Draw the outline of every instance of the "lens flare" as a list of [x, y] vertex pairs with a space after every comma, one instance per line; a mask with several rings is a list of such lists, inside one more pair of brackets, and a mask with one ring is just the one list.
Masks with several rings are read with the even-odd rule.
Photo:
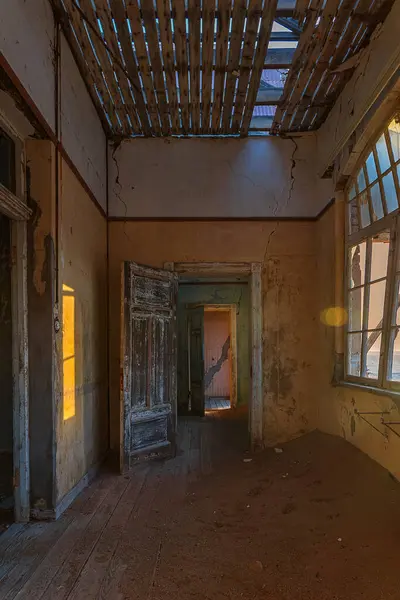
[[329, 307], [325, 309], [321, 312], [320, 318], [322, 323], [328, 326], [333, 327], [341, 327], [347, 323], [348, 316], [346, 310], [342, 307], [336, 306], [332, 306], [334, 307]]

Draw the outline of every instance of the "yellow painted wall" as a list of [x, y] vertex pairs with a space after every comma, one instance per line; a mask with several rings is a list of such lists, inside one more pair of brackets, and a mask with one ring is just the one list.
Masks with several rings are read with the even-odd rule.
[[[365, 418], [382, 433], [386, 432], [388, 437], [384, 437], [354, 413], [356, 409], [360, 412], [374, 412], [389, 411], [391, 415], [384, 418], [390, 421], [400, 421], [399, 407], [391, 397], [359, 389], [331, 385], [334, 365], [334, 330], [320, 323], [319, 339], [320, 349], [319, 356], [318, 401], [318, 426], [322, 431], [342, 437], [352, 443], [386, 468], [400, 479], [400, 438], [380, 424], [380, 415], [366, 415]], [[331, 208], [318, 223], [318, 249], [319, 311], [334, 304], [334, 214]], [[400, 427], [394, 428], [400, 432]]]
[[106, 273], [106, 220], [100, 213], [67, 165], [63, 161], [61, 174], [60, 223], [60, 300], [59, 305], [62, 334], [58, 339], [59, 361], [60, 396], [57, 407], [57, 450], [56, 454], [57, 470], [57, 497], [58, 501], [84, 476], [91, 467], [104, 457], [108, 442], [107, 389], [107, 323], [106, 300], [107, 296]]
[[316, 222], [180, 222], [132, 222], [114, 221], [109, 224], [110, 262], [110, 389], [111, 415], [111, 446], [118, 452], [120, 441], [120, 403], [119, 396], [120, 374], [119, 354], [120, 348], [120, 272], [122, 261], [129, 260], [156, 267], [163, 267], [164, 262], [205, 262], [260, 261], [264, 263], [263, 277], [264, 337], [264, 443], [271, 445], [316, 428], [315, 393], [315, 366], [317, 358], [318, 328], [316, 316], [318, 305], [315, 289], [317, 276], [316, 245]]

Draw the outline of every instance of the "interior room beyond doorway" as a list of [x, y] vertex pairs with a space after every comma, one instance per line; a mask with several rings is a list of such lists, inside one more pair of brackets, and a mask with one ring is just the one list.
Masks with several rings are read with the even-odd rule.
[[179, 283], [178, 300], [178, 414], [184, 415], [201, 416], [211, 411], [233, 408], [247, 409], [251, 392], [250, 387], [249, 307], [249, 287], [247, 277], [220, 277], [219, 279], [205, 278], [188, 279], [182, 278]]
[[228, 306], [204, 306], [204, 379], [205, 411], [226, 410], [236, 405], [237, 372], [236, 315], [236, 305]]

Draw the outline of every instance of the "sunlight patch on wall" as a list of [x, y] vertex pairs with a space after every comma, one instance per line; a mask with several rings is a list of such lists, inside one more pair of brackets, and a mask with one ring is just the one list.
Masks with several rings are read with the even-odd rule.
[[76, 411], [75, 390], [75, 297], [73, 288], [63, 284], [63, 376], [63, 406], [64, 420], [67, 420], [75, 416]]

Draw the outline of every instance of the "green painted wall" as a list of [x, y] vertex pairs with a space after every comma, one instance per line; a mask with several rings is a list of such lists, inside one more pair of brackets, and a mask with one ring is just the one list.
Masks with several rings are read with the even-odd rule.
[[[250, 290], [247, 282], [235, 283], [213, 283], [208, 280], [206, 285], [202, 283], [186, 283], [179, 286], [178, 299], [178, 329], [185, 328], [185, 305], [190, 304], [237, 304], [237, 339], [238, 361], [238, 405], [247, 404], [250, 396], [250, 341], [249, 318], [249, 294]], [[178, 346], [178, 391], [183, 379], [182, 374], [185, 367], [185, 356], [180, 352]], [[178, 335], [178, 344], [180, 339]]]

